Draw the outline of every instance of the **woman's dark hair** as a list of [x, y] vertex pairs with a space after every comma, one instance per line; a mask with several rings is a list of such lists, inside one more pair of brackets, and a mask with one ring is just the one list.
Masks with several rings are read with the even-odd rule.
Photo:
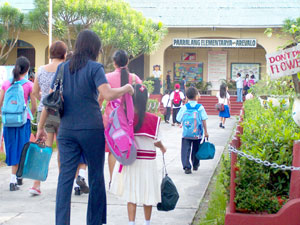
[[18, 58], [17, 58], [15, 66], [13, 70], [13, 80], [12, 85], [16, 80], [17, 82], [20, 78], [20, 75], [25, 73], [29, 70], [30, 64], [29, 60], [26, 57], [22, 56]]
[[168, 89], [166, 90], [165, 90], [164, 94], [166, 95], [167, 93], [168, 95], [170, 91]]
[[237, 73], [237, 76], [241, 77], [241, 74], [239, 73]]
[[136, 84], [135, 86], [134, 84], [134, 92], [133, 101], [135, 109], [138, 115], [138, 123], [135, 125], [134, 130], [136, 132], [140, 129], [143, 123], [146, 111], [147, 102], [148, 98], [148, 92], [145, 86], [144, 86], [140, 84]]
[[113, 60], [118, 67], [121, 68], [121, 86], [123, 86], [129, 83], [129, 73], [127, 67], [126, 69], [126, 64], [127, 66], [129, 60], [127, 52], [123, 50], [117, 50], [113, 55]]
[[71, 59], [73, 55], [73, 52], [71, 51], [69, 51], [66, 56], [66, 59], [65, 60], [67, 61]]
[[73, 74], [77, 71], [84, 67], [87, 64], [88, 60], [96, 61], [101, 47], [101, 43], [100, 39], [95, 32], [94, 32], [90, 30], [82, 30], [78, 35], [76, 40], [74, 53], [70, 60], [70, 73]]
[[60, 41], [57, 41], [53, 43], [50, 48], [50, 59], [64, 59], [65, 55], [67, 51], [67, 46], [64, 42]]
[[251, 79], [255, 79], [255, 76], [253, 75], [251, 75]]
[[220, 97], [222, 98], [226, 98], [227, 92], [226, 87], [227, 89], [226, 83], [225, 85], [224, 83], [220, 85]]

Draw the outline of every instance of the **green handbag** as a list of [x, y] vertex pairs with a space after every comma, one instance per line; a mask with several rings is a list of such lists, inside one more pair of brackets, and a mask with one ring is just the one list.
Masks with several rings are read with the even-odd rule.
[[205, 137], [204, 140], [202, 144], [200, 144], [199, 148], [196, 154], [196, 158], [199, 160], [204, 160], [213, 159], [215, 154], [215, 147], [213, 143], [208, 142], [208, 137], [206, 141], [205, 142]]

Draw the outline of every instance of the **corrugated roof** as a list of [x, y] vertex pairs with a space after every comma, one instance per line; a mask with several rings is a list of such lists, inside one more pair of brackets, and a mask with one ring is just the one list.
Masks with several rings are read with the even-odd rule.
[[[135, 9], [142, 12], [145, 16], [154, 20], [155, 21], [162, 21], [167, 27], [253, 27], [278, 27], [282, 25], [284, 20], [288, 18], [295, 18], [300, 17], [300, 0], [124, 0], [127, 2]], [[8, 2], [15, 7], [19, 8], [24, 12], [28, 12], [34, 8], [34, 0], [0, 0], [0, 3]]]
[[155, 21], [162, 21], [167, 27], [248, 27], [277, 27], [283, 24], [283, 21], [287, 18], [293, 18], [300, 17], [300, 0], [187, 0], [126, 0], [132, 7], [141, 12], [147, 17], [151, 18]]

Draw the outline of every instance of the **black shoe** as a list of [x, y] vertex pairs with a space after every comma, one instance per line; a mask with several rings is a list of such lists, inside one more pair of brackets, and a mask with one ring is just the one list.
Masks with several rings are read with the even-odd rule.
[[191, 174], [192, 172], [190, 168], [185, 168], [184, 171], [185, 169], [185, 174]]
[[15, 191], [19, 190], [19, 188], [17, 184], [18, 183], [10, 183], [10, 191]]
[[75, 187], [74, 189], [75, 193], [74, 194], [78, 196], [79, 196], [81, 195], [81, 191], [79, 187]]
[[219, 127], [222, 128], [222, 123], [221, 124], [220, 122]]
[[173, 122], [172, 126], [176, 126], [175, 125]]
[[82, 192], [87, 194], [88, 192], [89, 194], [89, 188], [86, 183], [84, 178], [78, 175], [76, 179], [76, 184], [79, 185], [80, 189]]
[[222, 128], [225, 129], [225, 126], [222, 125]]
[[199, 166], [195, 167], [193, 167], [193, 170], [196, 171], [198, 170]]
[[21, 178], [17, 178], [17, 185], [21, 186], [22, 184], [23, 186], [23, 179]]

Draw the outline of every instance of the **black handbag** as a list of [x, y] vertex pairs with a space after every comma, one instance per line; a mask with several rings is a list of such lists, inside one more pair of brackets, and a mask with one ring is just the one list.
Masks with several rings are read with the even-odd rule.
[[157, 205], [157, 209], [160, 211], [167, 211], [174, 210], [178, 201], [179, 197], [179, 195], [177, 189], [175, 185], [169, 176], [168, 176], [165, 163], [164, 156], [163, 154], [163, 177], [161, 185], [161, 203], [158, 203]]
[[64, 64], [62, 64], [59, 70], [56, 78], [54, 84], [53, 92], [45, 96], [42, 101], [43, 104], [46, 108], [48, 112], [49, 113], [54, 116], [56, 116], [60, 118], [63, 116], [64, 107], [63, 104], [63, 88], [64, 68]]

